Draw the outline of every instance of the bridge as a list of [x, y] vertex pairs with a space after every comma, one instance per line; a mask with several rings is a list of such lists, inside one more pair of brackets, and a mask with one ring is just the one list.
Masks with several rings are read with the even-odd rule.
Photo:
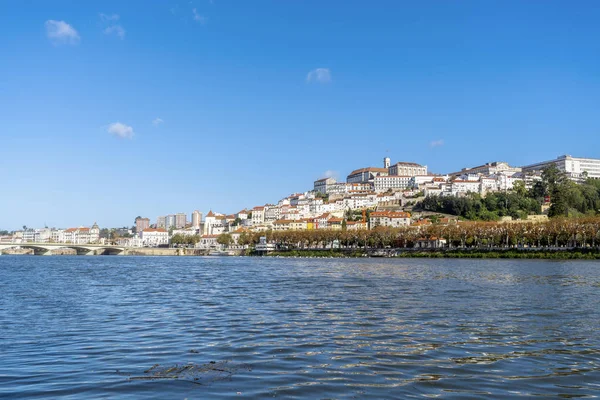
[[125, 247], [108, 245], [86, 244], [56, 243], [4, 243], [0, 245], [0, 256], [3, 252], [3, 250], [12, 249], [32, 249], [35, 255], [52, 255], [52, 250], [63, 249], [74, 249], [78, 255], [115, 255], [125, 253]]

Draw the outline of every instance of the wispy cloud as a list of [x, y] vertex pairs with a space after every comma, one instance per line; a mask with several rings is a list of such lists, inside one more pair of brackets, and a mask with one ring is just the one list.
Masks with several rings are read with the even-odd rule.
[[109, 15], [102, 13], [100, 15], [101, 22], [104, 27], [103, 34], [110, 35], [114, 34], [118, 36], [122, 39], [124, 39], [126, 32], [124, 28], [118, 23], [120, 16], [116, 14]]
[[107, 22], [118, 21], [120, 18], [121, 17], [117, 14], [107, 15], [109, 14], [100, 13], [100, 17], [103, 22]]
[[198, 22], [203, 25], [204, 24], [207, 22], [208, 18], [198, 13], [197, 9], [195, 8], [194, 7], [192, 11], [193, 13], [193, 17], [194, 21]]
[[315, 69], [310, 71], [307, 76], [306, 78], [306, 82], [309, 83], [314, 82], [323, 83], [327, 83], [331, 82], [331, 74], [329, 69], [327, 68], [317, 68]]
[[435, 140], [430, 142], [430, 147], [439, 147], [444, 145], [444, 140], [442, 139], [438, 139], [440, 140]]
[[45, 23], [47, 36], [55, 45], [64, 44], [69, 44], [73, 45], [80, 42], [80, 37], [77, 31], [69, 24], [64, 21], [48, 20]]
[[107, 130], [108, 134], [109, 133], [120, 138], [126, 139], [130, 139], [134, 136], [134, 132], [132, 127], [127, 125], [120, 122], [110, 123]]
[[153, 125], [156, 126], [157, 126], [163, 123], [164, 121], [163, 119], [156, 117], [158, 118], [155, 118], [152, 122]]
[[332, 170], [328, 170], [324, 172], [323, 175], [324, 178], [332, 178], [337, 179], [339, 175], [340, 174], [336, 171]]

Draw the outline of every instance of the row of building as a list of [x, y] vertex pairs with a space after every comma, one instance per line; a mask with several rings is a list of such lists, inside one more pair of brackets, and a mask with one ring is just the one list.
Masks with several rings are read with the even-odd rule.
[[[210, 211], [203, 218], [203, 213], [196, 210], [191, 215], [191, 221], [185, 213], [171, 214], [157, 217], [153, 225], [149, 218], [136, 217], [136, 235], [131, 238], [123, 239], [121, 244], [135, 246], [161, 246], [168, 245], [173, 235], [197, 235], [201, 237], [200, 246], [213, 242], [220, 234], [229, 233], [233, 237], [245, 231], [333, 229], [371, 229], [377, 226], [405, 226], [422, 223], [418, 221], [411, 221], [411, 216], [403, 211], [404, 206], [417, 196], [446, 195], [460, 196], [470, 193], [478, 193], [484, 196], [490, 192], [511, 190], [517, 181], [522, 181], [526, 187], [530, 187], [541, 178], [541, 172], [550, 165], [554, 165], [576, 183], [588, 178], [600, 178], [600, 160], [565, 155], [552, 160], [519, 167], [510, 166], [507, 162], [492, 162], [443, 175], [434, 174], [428, 171], [428, 166], [410, 162], [398, 162], [392, 165], [389, 157], [384, 158], [382, 167], [367, 167], [354, 170], [347, 177], [344, 183], [332, 178], [319, 179], [314, 182], [312, 190], [287, 196], [275, 203], [256, 206], [231, 214], [226, 214]], [[99, 227], [95, 224], [90, 228], [84, 227], [65, 229], [29, 229], [18, 233], [18, 239], [27, 242], [49, 242], [82, 244], [100, 242]], [[359, 213], [372, 209], [367, 218]]]
[[[138, 243], [145, 245], [152, 243], [167, 243], [170, 229], [173, 235], [201, 235], [201, 243], [213, 241], [223, 233], [235, 234], [244, 231], [335, 229], [371, 229], [377, 226], [405, 226], [422, 223], [411, 219], [410, 214], [403, 212], [403, 206], [417, 195], [448, 195], [459, 196], [469, 193], [478, 193], [484, 196], [490, 192], [511, 190], [517, 181], [522, 181], [526, 187], [530, 187], [541, 178], [542, 170], [553, 163], [573, 181], [580, 181], [588, 177], [600, 179], [600, 160], [562, 156], [557, 159], [521, 167], [514, 167], [505, 162], [492, 162], [443, 175], [434, 174], [428, 171], [428, 166], [410, 162], [398, 162], [392, 165], [389, 157], [384, 158], [382, 167], [367, 167], [354, 170], [347, 177], [344, 183], [330, 177], [316, 180], [311, 191], [293, 194], [280, 200], [275, 204], [265, 204], [231, 214], [209, 211], [204, 219], [200, 211], [192, 212], [192, 222], [188, 223], [184, 213], [158, 217], [155, 225], [150, 225], [149, 219], [144, 219], [138, 227]], [[374, 210], [367, 219], [347, 218], [347, 214], [365, 209]]]
[[0, 237], [0, 242], [13, 243], [55, 243], [78, 244], [100, 243], [100, 229], [95, 222], [91, 227], [80, 227], [64, 229], [49, 228], [31, 229], [25, 229], [17, 231], [10, 235]]

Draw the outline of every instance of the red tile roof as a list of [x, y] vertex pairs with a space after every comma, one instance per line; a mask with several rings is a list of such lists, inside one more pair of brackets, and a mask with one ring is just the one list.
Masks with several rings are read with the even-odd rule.
[[162, 232], [166, 233], [167, 231], [165, 229], [161, 228], [147, 228], [142, 231], [144, 232]]
[[370, 218], [375, 217], [399, 218], [410, 218], [410, 213], [404, 212], [383, 211], [374, 211], [376, 212], [371, 212], [370, 217]]

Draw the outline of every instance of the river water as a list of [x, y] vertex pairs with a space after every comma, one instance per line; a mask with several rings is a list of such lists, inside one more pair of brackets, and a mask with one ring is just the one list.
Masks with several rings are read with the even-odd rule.
[[600, 396], [600, 263], [508, 260], [327, 259], [77, 256], [0, 256], [0, 398], [268, 398], [405, 398], [414, 397], [475, 398], [515, 396], [590, 397]]

